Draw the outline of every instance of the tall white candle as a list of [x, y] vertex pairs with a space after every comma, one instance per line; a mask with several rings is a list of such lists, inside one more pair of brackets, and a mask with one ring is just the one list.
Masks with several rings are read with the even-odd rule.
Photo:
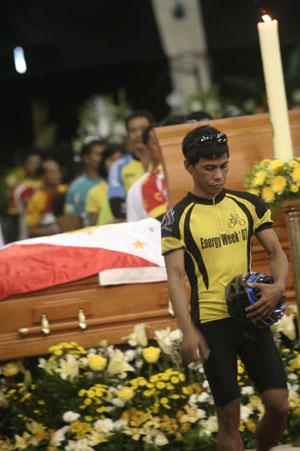
[[274, 149], [275, 157], [279, 158], [285, 161], [293, 159], [293, 152], [286, 96], [283, 73], [278, 33], [278, 24], [277, 20], [273, 20], [268, 16], [263, 16], [264, 22], [258, 22], [258, 31], [264, 74], [269, 110], [272, 128]]

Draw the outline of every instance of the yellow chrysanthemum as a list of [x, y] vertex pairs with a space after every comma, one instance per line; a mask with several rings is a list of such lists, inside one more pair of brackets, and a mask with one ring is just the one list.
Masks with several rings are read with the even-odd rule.
[[273, 202], [275, 198], [275, 194], [272, 188], [268, 186], [262, 189], [262, 199], [267, 203], [271, 203]]
[[132, 388], [128, 387], [124, 387], [124, 388], [118, 391], [117, 394], [118, 398], [122, 400], [123, 401], [127, 401], [133, 398], [135, 394], [134, 390]]
[[275, 171], [275, 172], [277, 171], [284, 166], [285, 162], [279, 159], [274, 159], [276, 160], [271, 161], [269, 165], [269, 168]]
[[252, 184], [254, 187], [261, 186], [263, 185], [266, 177], [265, 171], [263, 170], [261, 170], [256, 173], [254, 178]]
[[291, 176], [294, 182], [300, 182], [300, 167], [299, 167], [297, 168], [296, 168], [292, 171]]
[[295, 184], [291, 184], [290, 187], [290, 191], [294, 193], [297, 193], [299, 191], [299, 187]]
[[251, 188], [253, 189], [249, 189], [248, 192], [257, 196], [259, 196], [260, 192], [261, 191], [257, 188]]
[[256, 426], [255, 422], [251, 419], [249, 418], [246, 422], [246, 426], [248, 430], [254, 434], [256, 430]]
[[299, 167], [299, 162], [295, 160], [293, 160], [289, 162], [289, 166], [292, 168], [296, 168]]
[[271, 186], [274, 192], [278, 194], [281, 194], [286, 186], [287, 182], [285, 177], [280, 175], [271, 179]]
[[261, 162], [262, 165], [266, 165], [272, 162], [271, 161], [270, 159], [263, 159]]
[[19, 365], [15, 362], [7, 362], [2, 368], [2, 372], [3, 376], [8, 377], [15, 376], [19, 371]]

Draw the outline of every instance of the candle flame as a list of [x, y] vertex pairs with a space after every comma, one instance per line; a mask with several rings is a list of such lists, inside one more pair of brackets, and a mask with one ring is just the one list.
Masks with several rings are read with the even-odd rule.
[[273, 20], [272, 19], [268, 14], [264, 14], [263, 16], [262, 14], [262, 18], [265, 23], [269, 23]]

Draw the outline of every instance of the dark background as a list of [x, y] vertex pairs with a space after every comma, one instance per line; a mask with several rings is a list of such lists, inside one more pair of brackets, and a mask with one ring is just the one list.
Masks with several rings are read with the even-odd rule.
[[[78, 127], [77, 107], [93, 94], [110, 93], [117, 97], [118, 88], [124, 88], [128, 99], [133, 109], [149, 109], [159, 121], [169, 112], [165, 99], [172, 89], [167, 60], [163, 52], [150, 0], [88, 0], [84, 1], [68, 0], [10, 0], [1, 5], [2, 9], [0, 28], [0, 57], [1, 133], [0, 162], [6, 164], [12, 161], [14, 150], [30, 146], [33, 137], [31, 113], [31, 99], [44, 99], [49, 108], [49, 121], [57, 124], [57, 141], [71, 141]], [[300, 71], [297, 56], [300, 37], [300, 0], [277, 0], [269, 1], [247, 0], [201, 0], [202, 9], [214, 82], [220, 87], [220, 93], [226, 101], [238, 103], [250, 96], [261, 96], [264, 91], [264, 85], [256, 25], [260, 17], [260, 10], [264, 8], [279, 21], [280, 40], [288, 93], [300, 85]], [[13, 61], [13, 48], [19, 45], [24, 48], [28, 71], [23, 76], [15, 72]], [[169, 14], [184, 14], [184, 8], [178, 9], [179, 0], [174, 0], [174, 7]]]

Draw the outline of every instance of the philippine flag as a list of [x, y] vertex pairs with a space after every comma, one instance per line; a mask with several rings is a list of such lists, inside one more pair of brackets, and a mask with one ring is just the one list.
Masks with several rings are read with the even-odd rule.
[[0, 299], [4, 299], [8, 296], [15, 294], [29, 292], [72, 281], [85, 278], [111, 268], [120, 268], [146, 266], [164, 267], [164, 261], [161, 255], [161, 244], [160, 221], [150, 218], [140, 221], [134, 222], [91, 227], [56, 235], [36, 238], [21, 241], [10, 244], [0, 250]]

